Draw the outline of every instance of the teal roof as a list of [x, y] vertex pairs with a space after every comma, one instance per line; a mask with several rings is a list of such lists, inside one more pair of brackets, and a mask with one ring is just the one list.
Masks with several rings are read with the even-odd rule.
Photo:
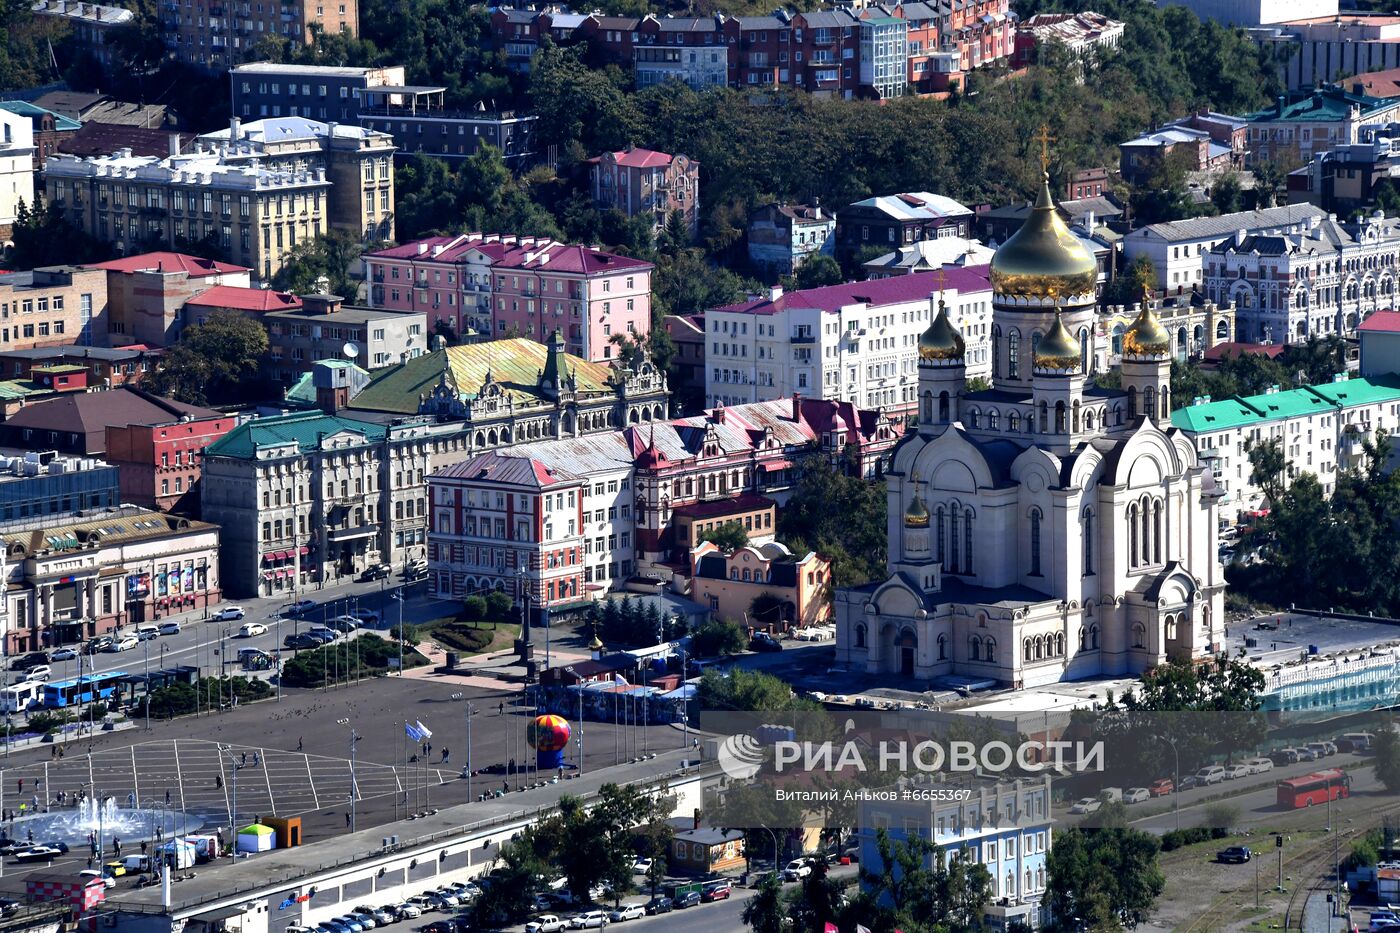
[[0, 109], [16, 114], [33, 118], [47, 113], [53, 115], [55, 122], [55, 129], [59, 131], [75, 131], [81, 128], [81, 123], [68, 117], [52, 112], [26, 101], [12, 100], [8, 101], [0, 101]]
[[1391, 375], [1373, 379], [1353, 378], [1294, 389], [1189, 405], [1172, 413], [1172, 425], [1193, 434], [1230, 429], [1266, 421], [1304, 416], [1322, 410], [1338, 410], [1343, 408], [1389, 401], [1400, 401], [1400, 376]]
[[324, 436], [347, 431], [363, 434], [368, 442], [382, 441], [386, 435], [386, 428], [382, 425], [314, 412], [308, 412], [281, 416], [260, 418], [242, 424], [206, 448], [206, 456], [216, 456], [251, 459], [259, 448], [296, 442], [303, 453], [314, 450]]
[[1310, 90], [1304, 95], [1285, 104], [1281, 109], [1276, 105], [1248, 115], [1245, 119], [1252, 123], [1271, 122], [1303, 122], [1338, 121], [1346, 119], [1352, 107], [1358, 107], [1363, 118], [1396, 103], [1397, 98], [1384, 98], [1350, 93], [1335, 87], [1325, 87], [1320, 89]]
[[[284, 393], [283, 400], [289, 407], [304, 408], [316, 408], [317, 398], [314, 375], [310, 370], [300, 374], [292, 385]], [[367, 371], [346, 360], [318, 360], [318, 364], [331, 369], [354, 369], [368, 376]]]

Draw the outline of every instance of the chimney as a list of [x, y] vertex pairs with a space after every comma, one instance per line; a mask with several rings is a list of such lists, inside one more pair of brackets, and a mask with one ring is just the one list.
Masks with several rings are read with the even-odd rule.
[[168, 146], [168, 153], [169, 157], [173, 158], [180, 155], [180, 150], [181, 146], [179, 132], [172, 132], [169, 137]]
[[693, 829], [699, 830], [701, 821], [701, 811], [699, 808], [695, 808], [693, 812]]
[[769, 301], [778, 301], [783, 295], [783, 289], [781, 285], [775, 285], [770, 287], [769, 292]]
[[801, 423], [801, 406], [802, 396], [798, 393], [793, 394], [791, 407], [791, 416], [794, 423]]
[[241, 120], [236, 116], [230, 117], [230, 143], [235, 142], [241, 138]]
[[725, 409], [722, 404], [717, 406], [712, 410], [711, 419], [716, 425], [723, 425], [725, 422]]

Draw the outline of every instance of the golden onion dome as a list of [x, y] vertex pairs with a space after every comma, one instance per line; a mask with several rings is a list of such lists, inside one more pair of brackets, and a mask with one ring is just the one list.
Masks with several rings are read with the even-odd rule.
[[1070, 372], [1079, 368], [1081, 363], [1081, 349], [1064, 324], [1059, 311], [1057, 310], [1052, 328], [1039, 342], [1034, 351], [1034, 368], [1038, 369]]
[[909, 528], [927, 528], [930, 523], [930, 514], [922, 498], [917, 493], [904, 513], [904, 525]]
[[1145, 294], [1137, 317], [1123, 333], [1123, 352], [1124, 356], [1143, 357], [1155, 357], [1169, 355], [1171, 346], [1170, 336], [1151, 307], [1147, 295]]
[[1059, 214], [1050, 192], [1048, 174], [1043, 174], [1041, 190], [1030, 215], [1020, 228], [997, 249], [990, 263], [990, 276], [995, 296], [1039, 299], [1094, 294], [1099, 270], [1095, 258], [1071, 232]]
[[948, 317], [945, 303], [940, 298], [938, 312], [931, 324], [919, 338], [918, 347], [919, 357], [924, 360], [945, 360], [962, 359], [965, 355], [965, 341], [961, 333], [952, 324]]

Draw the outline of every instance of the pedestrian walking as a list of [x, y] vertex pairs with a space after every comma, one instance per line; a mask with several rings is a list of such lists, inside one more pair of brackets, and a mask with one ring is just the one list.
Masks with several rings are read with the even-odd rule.
[[171, 791], [167, 788], [165, 791], [165, 804], [168, 806], [171, 802]]
[[503, 715], [504, 707], [504, 703], [500, 702], [498, 705], [498, 715]]
[[58, 752], [58, 756], [61, 761], [65, 754], [64, 748], [59, 747]]
[[147, 855], [147, 850], [148, 844], [146, 840], [142, 840], [140, 844], [140, 851], [142, 855]]
[[441, 763], [445, 763], [448, 761], [450, 753], [449, 749], [443, 748], [441, 751]]
[[241, 764], [246, 766], [248, 757], [246, 752], [243, 752], [241, 756]]
[[121, 840], [114, 837], [113, 842], [113, 848], [115, 853], [119, 858], [121, 851]]
[[300, 752], [303, 750], [303, 740], [299, 736], [297, 747], [297, 751]]
[[136, 803], [135, 796], [134, 792], [130, 792], [127, 799], [129, 808], [134, 808]]
[[261, 760], [260, 753], [255, 752], [253, 762], [254, 767], [260, 766]]
[[351, 814], [346, 811], [345, 818], [347, 828], [351, 826]]
[[24, 779], [20, 778], [17, 782], [18, 786], [18, 793], [22, 794], [24, 787]]

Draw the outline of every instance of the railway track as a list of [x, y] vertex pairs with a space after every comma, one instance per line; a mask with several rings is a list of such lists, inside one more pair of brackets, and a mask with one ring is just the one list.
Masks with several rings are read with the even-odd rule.
[[[1287, 876], [1298, 878], [1323, 876], [1324, 880], [1294, 886], [1286, 908], [1284, 930], [1302, 930], [1303, 910], [1308, 895], [1316, 891], [1327, 891], [1330, 887], [1331, 865], [1335, 846], [1349, 851], [1350, 842], [1365, 833], [1376, 820], [1387, 814], [1400, 813], [1400, 803], [1369, 812], [1367, 824], [1337, 831], [1293, 852], [1285, 851], [1284, 866]], [[1237, 886], [1212, 900], [1202, 913], [1187, 923], [1177, 927], [1175, 933], [1212, 933], [1225, 929], [1246, 910], [1252, 909], [1252, 903], [1241, 903], [1239, 896], [1246, 886]]]

